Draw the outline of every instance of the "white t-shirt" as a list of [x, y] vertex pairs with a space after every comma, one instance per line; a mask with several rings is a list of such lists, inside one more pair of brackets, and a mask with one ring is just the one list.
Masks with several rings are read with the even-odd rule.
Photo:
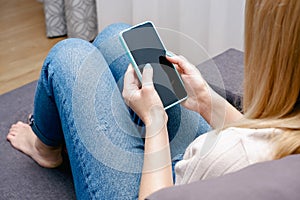
[[270, 160], [272, 159], [273, 146], [270, 141], [270, 136], [281, 133], [281, 131], [273, 128], [259, 129], [236, 128], [232, 127], [224, 130], [218, 133], [216, 131], [212, 131], [206, 134], [200, 136], [194, 141], [189, 146], [186, 150], [182, 161], [178, 162], [175, 167], [176, 177], [176, 184], [184, 184], [199, 180], [206, 179], [223, 175], [227, 173], [233, 172], [252, 164], [259, 162]]

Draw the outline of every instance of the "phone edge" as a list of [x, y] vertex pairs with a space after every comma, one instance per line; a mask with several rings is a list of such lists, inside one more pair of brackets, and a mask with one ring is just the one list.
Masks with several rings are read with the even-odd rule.
[[[139, 23], [137, 24], [121, 31], [119, 34], [119, 39], [123, 47], [124, 49], [125, 47], [126, 52], [128, 55], [137, 75], [140, 82], [142, 83], [142, 76], [141, 72], [138, 67], [127, 45], [124, 38], [123, 37], [123, 33], [130, 30], [134, 28], [150, 22], [157, 35], [163, 47], [166, 52], [166, 57], [168, 51], [165, 46], [158, 32], [156, 27], [152, 21], [145, 21], [141, 23]], [[177, 100], [176, 102], [172, 103], [164, 108], [164, 110], [166, 110], [184, 101], [188, 98], [188, 95], [185, 86], [181, 77], [175, 66], [172, 64], [176, 73], [179, 78], [180, 81], [186, 92], [186, 96], [182, 98]]]

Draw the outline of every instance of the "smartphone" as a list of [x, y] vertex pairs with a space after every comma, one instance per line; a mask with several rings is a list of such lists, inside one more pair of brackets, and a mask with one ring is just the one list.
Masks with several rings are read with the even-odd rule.
[[152, 22], [148, 21], [134, 26], [121, 32], [119, 36], [121, 42], [129, 56], [139, 79], [142, 83], [142, 73], [144, 66], [148, 63], [152, 65], [153, 71], [153, 80], [154, 86], [162, 102], [165, 109], [167, 109], [183, 101], [187, 98], [187, 93], [184, 86], [183, 82], [175, 66], [170, 62], [166, 58], [167, 52], [163, 43], [155, 27]]

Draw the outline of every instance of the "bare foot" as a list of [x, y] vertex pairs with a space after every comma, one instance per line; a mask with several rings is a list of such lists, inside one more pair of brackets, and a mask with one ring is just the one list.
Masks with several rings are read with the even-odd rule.
[[18, 123], [12, 125], [7, 136], [7, 139], [11, 144], [14, 148], [24, 153], [29, 156], [34, 160], [41, 166], [47, 168], [54, 168], [58, 166], [62, 163], [62, 158], [61, 153], [62, 147], [52, 147], [48, 146], [41, 142], [41, 141], [34, 133], [29, 125], [22, 122], [18, 122]]

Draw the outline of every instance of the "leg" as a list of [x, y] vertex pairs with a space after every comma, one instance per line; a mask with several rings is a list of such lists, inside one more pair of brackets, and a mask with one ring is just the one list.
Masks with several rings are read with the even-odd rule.
[[[124, 30], [130, 27], [130, 25], [122, 23], [115, 23], [107, 27], [101, 32], [98, 35], [93, 42], [93, 45], [99, 49], [108, 64], [111, 71], [118, 85], [120, 91], [122, 91], [123, 87], [124, 75], [130, 62], [130, 60], [119, 39], [119, 33]], [[134, 122], [139, 126], [140, 132], [144, 132], [144, 124], [134, 112], [129, 108], [128, 109]]]
[[[63, 142], [63, 135], [58, 111], [55, 104], [54, 100], [51, 95], [52, 91], [45, 87], [48, 83], [48, 73], [47, 68], [43, 67], [40, 79], [39, 79], [36, 91], [34, 103], [34, 115], [36, 120], [32, 119], [30, 123], [31, 127], [27, 124], [20, 122], [16, 124], [12, 125], [7, 138], [11, 143], [13, 147], [23, 152], [28, 155], [40, 165], [47, 168], [58, 167], [62, 162], [61, 149], [62, 149], [61, 145]], [[54, 57], [56, 53], [56, 48], [53, 48], [48, 57]], [[40, 124], [37, 128], [36, 124]], [[45, 63], [48, 61], [46, 59]]]
[[130, 25], [122, 23], [117, 23], [111, 25], [107, 27], [101, 32], [98, 35], [93, 42], [93, 45], [97, 47], [103, 55], [108, 64], [117, 83], [121, 86], [123, 83], [123, 77], [125, 73], [130, 62], [130, 60], [119, 39], [119, 33], [124, 30], [131, 27], [130, 26]]
[[[37, 95], [42, 94], [46, 97], [44, 101], [35, 103], [33, 129], [38, 137], [48, 145], [59, 145], [62, 141], [62, 135], [60, 131], [62, 130], [68, 151], [73, 174], [76, 192], [78, 199], [89, 199], [93, 198], [104, 199], [133, 199], [137, 198], [143, 159], [143, 142], [138, 132], [129, 115], [113, 77], [101, 53], [91, 44], [82, 40], [74, 39], [68, 39], [56, 45], [51, 51], [45, 62], [37, 90]], [[54, 130], [54, 133], [47, 130]]]

